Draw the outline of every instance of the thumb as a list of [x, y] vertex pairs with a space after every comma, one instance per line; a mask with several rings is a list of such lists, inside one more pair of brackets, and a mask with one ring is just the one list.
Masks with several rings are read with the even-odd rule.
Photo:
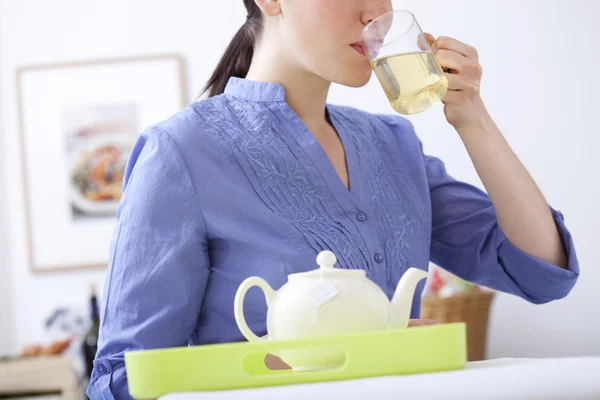
[[423, 35], [419, 35], [418, 40], [418, 44], [419, 48], [423, 51], [429, 51], [430, 46], [435, 42], [435, 40], [434, 36], [428, 33], [424, 33]]
[[424, 35], [427, 41], [430, 45], [434, 43], [435, 42], [435, 38], [432, 34], [425, 32]]

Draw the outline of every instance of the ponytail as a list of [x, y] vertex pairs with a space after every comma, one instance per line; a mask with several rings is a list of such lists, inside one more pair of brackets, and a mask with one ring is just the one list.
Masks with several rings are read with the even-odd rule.
[[244, 24], [238, 31], [225, 51], [215, 70], [205, 86], [204, 92], [208, 92], [208, 96], [212, 97], [223, 93], [228, 81], [232, 77], [245, 78], [249, 70], [254, 52], [256, 40], [262, 29], [262, 14], [254, 0], [244, 0], [244, 4], [247, 10], [247, 19]]

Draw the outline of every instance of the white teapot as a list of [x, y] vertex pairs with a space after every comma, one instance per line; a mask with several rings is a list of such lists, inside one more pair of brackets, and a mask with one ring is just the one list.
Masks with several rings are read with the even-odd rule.
[[[428, 272], [415, 268], [409, 268], [404, 274], [398, 284], [391, 302], [381, 288], [367, 278], [365, 270], [347, 270], [334, 268], [336, 257], [331, 251], [322, 251], [317, 258], [319, 269], [303, 273], [289, 274], [287, 283], [275, 292], [264, 279], [257, 277], [250, 277], [241, 284], [236, 293], [234, 304], [234, 315], [239, 329], [248, 341], [273, 340], [291, 340], [350, 333], [366, 332], [393, 328], [400, 329], [407, 327], [415, 289], [418, 282], [427, 277]], [[282, 352], [279, 356], [296, 371], [325, 369], [339, 366], [344, 363], [344, 355], [341, 349], [307, 349]], [[262, 339], [250, 330], [244, 317], [243, 304], [245, 295], [252, 286], [257, 286], [264, 291], [268, 308], [267, 315], [267, 325], [268, 339]]]

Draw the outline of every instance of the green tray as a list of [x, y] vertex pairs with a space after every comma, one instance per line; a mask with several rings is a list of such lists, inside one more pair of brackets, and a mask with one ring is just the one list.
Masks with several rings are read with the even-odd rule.
[[[370, 377], [420, 373], [462, 369], [467, 361], [466, 338], [466, 327], [463, 322], [397, 330], [290, 341], [266, 341], [262, 343], [236, 343], [129, 352], [124, 354], [130, 394], [137, 399], [157, 398], [170, 393], [215, 391], [354, 379]], [[345, 363], [338, 368], [326, 370], [301, 372], [285, 371], [270, 371], [264, 365], [264, 356], [268, 353], [276, 354], [281, 351], [297, 349], [320, 349], [326, 350], [337, 349], [344, 353]]]

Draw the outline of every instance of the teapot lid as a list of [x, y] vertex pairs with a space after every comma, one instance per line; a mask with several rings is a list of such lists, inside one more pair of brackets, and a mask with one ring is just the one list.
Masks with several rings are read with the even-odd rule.
[[337, 263], [337, 259], [333, 251], [325, 250], [319, 253], [316, 260], [319, 268], [307, 272], [292, 274], [288, 277], [313, 277], [317, 278], [334, 277], [338, 278], [343, 277], [355, 278], [358, 276], [366, 276], [366, 271], [361, 269], [352, 269], [354, 270], [336, 268], [333, 266]]
[[319, 253], [316, 260], [321, 269], [333, 269], [337, 261], [337, 259], [334, 253], [330, 251], [326, 250]]

